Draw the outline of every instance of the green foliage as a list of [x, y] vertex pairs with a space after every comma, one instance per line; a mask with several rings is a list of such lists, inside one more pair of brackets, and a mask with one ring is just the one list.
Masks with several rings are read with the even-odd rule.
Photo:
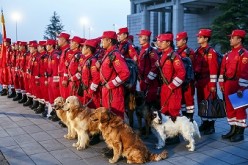
[[[213, 45], [217, 45], [221, 47], [221, 52], [224, 53], [231, 49], [230, 48], [229, 38], [227, 35], [231, 34], [232, 30], [239, 29], [247, 30], [248, 28], [248, 0], [227, 0], [227, 3], [219, 6], [219, 9], [221, 13], [220, 16], [217, 17], [212, 24], [211, 29], [213, 30], [212, 34], [211, 41]], [[248, 38], [246, 38], [245, 41], [244, 45], [247, 46], [248, 44]]]
[[62, 24], [60, 18], [55, 11], [54, 11], [53, 15], [50, 20], [51, 24], [47, 25], [45, 32], [45, 34], [43, 38], [46, 40], [49, 39], [56, 39], [56, 36], [63, 31], [64, 26]]

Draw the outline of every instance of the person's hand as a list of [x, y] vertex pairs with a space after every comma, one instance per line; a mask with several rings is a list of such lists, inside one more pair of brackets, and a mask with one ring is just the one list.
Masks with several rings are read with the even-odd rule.
[[160, 65], [158, 59], [155, 63], [155, 66], [159, 67]]
[[240, 98], [244, 97], [243, 96], [243, 92], [240, 90], [237, 91], [237, 96]]
[[222, 86], [220, 86], [220, 89], [223, 94], [224, 91], [224, 87]]
[[44, 82], [45, 86], [48, 86], [48, 81], [46, 81]]
[[211, 87], [210, 90], [212, 92], [216, 92], [216, 88], [215, 87]]
[[63, 79], [62, 84], [64, 87], [67, 87], [68, 83], [65, 79], [64, 81]]
[[110, 88], [108, 84], [107, 82], [105, 85], [105, 86], [107, 89], [111, 89]]

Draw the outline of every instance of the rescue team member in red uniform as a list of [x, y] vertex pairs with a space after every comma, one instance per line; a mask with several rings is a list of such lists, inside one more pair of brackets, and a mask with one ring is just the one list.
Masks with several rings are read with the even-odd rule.
[[46, 46], [46, 41], [39, 41], [38, 46], [38, 51], [40, 55], [38, 66], [39, 68], [39, 74], [36, 80], [37, 87], [38, 87], [40, 92], [38, 97], [40, 98], [39, 101], [39, 106], [36, 110], [35, 108], [35, 113], [39, 114], [44, 112], [45, 111], [45, 107], [47, 108], [48, 103], [49, 99], [48, 92], [48, 79], [47, 75], [48, 61], [49, 56], [48, 55], [45, 48]]
[[[26, 94], [28, 98], [26, 102], [22, 105], [25, 106], [29, 106], [33, 104], [33, 99], [34, 95], [33, 90], [35, 89], [33, 89], [34, 87], [32, 83], [34, 83], [34, 77], [33, 79], [31, 73], [32, 67], [31, 69], [32, 65], [32, 62], [35, 55], [35, 53], [34, 53], [37, 48], [38, 44], [37, 45], [37, 41], [29, 41], [29, 45], [28, 43], [29, 49], [29, 57], [30, 58], [26, 59], [26, 68], [25, 81], [26, 79], [25, 83], [27, 93]], [[27, 82], [29, 83], [26, 84], [26, 82]]]
[[13, 43], [12, 46], [12, 50], [11, 48], [12, 52], [9, 60], [9, 64], [10, 72], [11, 77], [9, 77], [9, 81], [11, 81], [12, 82], [10, 86], [11, 87], [11, 91], [8, 95], [8, 98], [12, 98], [16, 96], [15, 87], [14, 88], [15, 75], [14, 77], [15, 73], [14, 70], [15, 72], [16, 60], [16, 43]]
[[[124, 88], [122, 84], [124, 82], [127, 80], [130, 74], [129, 70], [125, 61], [123, 57], [116, 47], [117, 41], [117, 36], [115, 32], [113, 31], [104, 31], [102, 37], [102, 47], [107, 50], [106, 51], [101, 63], [100, 72], [100, 78], [102, 86], [102, 106], [107, 107], [113, 112], [117, 115], [124, 119], [124, 113], [125, 109], [124, 104]], [[100, 66], [97, 63], [98, 67]]]
[[135, 60], [133, 61], [137, 61], [138, 57], [138, 55], [133, 45], [128, 41], [129, 31], [128, 33], [128, 28], [126, 27], [124, 28], [120, 28], [118, 34], [117, 32], [119, 43], [118, 48], [121, 53], [124, 57], [125, 58], [129, 58]]
[[227, 119], [228, 122], [231, 127], [230, 131], [226, 134], [222, 135], [222, 139], [228, 139], [232, 142], [236, 142], [244, 140], [244, 130], [247, 126], [246, 121], [247, 115], [246, 110], [247, 106], [239, 108], [234, 110], [227, 95], [229, 95], [237, 92], [238, 96], [242, 97], [242, 91], [248, 87], [248, 51], [243, 47], [244, 39], [246, 34], [247, 33], [243, 30], [236, 29], [238, 30], [233, 30], [230, 36], [230, 45], [233, 49], [225, 55], [222, 61], [221, 70], [219, 80], [220, 87], [224, 95], [226, 105]]
[[173, 121], [177, 120], [176, 119], [180, 114], [182, 94], [182, 84], [184, 80], [185, 74], [185, 69], [180, 57], [173, 49], [173, 34], [169, 33], [164, 33], [166, 34], [160, 34], [157, 38], [157, 43], [160, 50], [162, 50], [162, 55], [160, 60], [159, 61], [159, 66], [161, 67], [162, 73], [166, 80], [167, 80], [168, 84], [164, 83], [163, 84], [162, 83], [160, 97], [161, 95], [161, 109], [162, 113], [163, 113], [170, 116]]
[[[12, 50], [11, 44], [11, 40], [10, 38], [6, 38], [5, 40], [4, 38], [4, 44], [6, 47], [6, 56], [7, 60], [6, 58], [7, 66], [6, 64], [7, 69], [7, 73], [4, 74], [7, 74], [7, 82], [6, 80], [7, 84], [7, 85], [5, 89], [6, 89], [8, 85], [11, 89], [13, 92], [13, 82], [11, 70], [12, 65], [13, 65], [11, 60], [12, 58], [13, 55], [14, 57], [14, 52]], [[8, 91], [8, 90], [7, 88], [6, 93], [4, 90], [1, 94], [1, 96], [10, 95]]]
[[[64, 79], [64, 74], [68, 66], [68, 64], [70, 61], [70, 59], [68, 57], [68, 52], [70, 49], [69, 43], [69, 39], [70, 35], [66, 33], [60, 33], [60, 35], [58, 37], [58, 46], [60, 47], [61, 53], [58, 69], [58, 73], [60, 78], [59, 84], [60, 92], [60, 96], [64, 98], [64, 99], [68, 98], [65, 96], [69, 95], [69, 91], [68, 84], [66, 84], [62, 83]], [[67, 67], [66, 65], [67, 63]]]
[[82, 59], [80, 59], [80, 66], [82, 78], [81, 80], [84, 88], [84, 93], [82, 102], [85, 106], [87, 104], [89, 108], [96, 108], [100, 107], [101, 92], [100, 85], [100, 75], [99, 71], [96, 66], [97, 58], [93, 56], [96, 51], [97, 43], [98, 41], [94, 39], [90, 39], [92, 40], [86, 40], [83, 47], [82, 52]]
[[[196, 77], [194, 78], [196, 79], [197, 97], [198, 105], [203, 100], [205, 100], [211, 97], [214, 99], [216, 98], [216, 90], [218, 67], [217, 55], [214, 49], [210, 47], [209, 51], [206, 51], [209, 47], [208, 41], [209, 43], [211, 36], [211, 30], [209, 29], [200, 29], [197, 35], [197, 40], [200, 47], [196, 50], [195, 55], [194, 69]], [[204, 131], [205, 136], [206, 135], [212, 134], [216, 131], [214, 127], [215, 121], [214, 119], [206, 118], [202, 118], [203, 122], [201, 126], [199, 128], [200, 131]]]
[[18, 72], [19, 72], [19, 68], [20, 54], [20, 46], [21, 42], [19, 41], [17, 41], [17, 44], [15, 48], [16, 50], [15, 49], [16, 59], [16, 65], [14, 71], [14, 85], [16, 93], [16, 95], [17, 96], [13, 97], [13, 101], [21, 99], [21, 94], [18, 95], [19, 92], [20, 94], [20, 87], [19, 82], [20, 76]]
[[5, 38], [3, 41], [4, 46], [6, 50], [6, 62], [3, 66], [2, 61], [2, 59], [0, 59], [0, 65], [1, 71], [0, 69], [1, 74], [0, 76], [2, 87], [1, 96], [6, 96], [8, 93], [9, 75], [8, 76], [9, 72], [8, 61], [11, 51], [10, 45], [11, 41], [11, 39], [9, 38]]
[[[193, 121], [193, 115], [195, 110], [194, 105], [194, 98], [195, 90], [194, 81], [192, 81], [187, 84], [183, 83], [182, 88], [182, 101], [181, 110], [183, 115], [187, 117], [192, 121]], [[186, 57], [190, 57], [192, 64], [194, 60], [194, 50], [188, 47], [187, 44], [188, 39], [187, 32], [179, 32], [176, 36], [176, 40], [177, 52], [182, 58]]]
[[[157, 53], [150, 45], [150, 40], [151, 32], [148, 30], [141, 30], [139, 34], [137, 34], [139, 37], [139, 43], [141, 47], [140, 53], [138, 59], [138, 68], [139, 80], [140, 90], [147, 94], [146, 99], [145, 97], [147, 105], [152, 106], [156, 106], [156, 101], [158, 100], [159, 94], [158, 89], [159, 91], [159, 83], [157, 73], [158, 75], [158, 70], [155, 64], [155, 63], [159, 58]], [[139, 91], [139, 89], [136, 90]]]
[[81, 74], [78, 70], [79, 65], [79, 61], [81, 57], [80, 44], [82, 40], [80, 37], [76, 36], [75, 36], [71, 39], [70, 44], [70, 49], [68, 57], [71, 58], [70, 62], [68, 62], [68, 68], [64, 73], [64, 83], [65, 85], [68, 84], [69, 92], [66, 96], [66, 99], [68, 96], [77, 95], [78, 85], [79, 87], [79, 81], [81, 78]]
[[[161, 69], [160, 73], [163, 78], [163, 83], [161, 87], [160, 99], [161, 111], [163, 113], [171, 117], [172, 121], [176, 121], [177, 118], [180, 114], [182, 95], [182, 86], [185, 76], [185, 70], [183, 62], [182, 62], [180, 57], [174, 50], [173, 38], [173, 34], [168, 32], [169, 33], [161, 34], [157, 37], [157, 44], [158, 48], [162, 51], [162, 55], [160, 60], [155, 64], [161, 68]], [[177, 136], [167, 139], [166, 142], [167, 145], [171, 144], [175, 144], [180, 142], [179, 136], [177, 134]]]
[[26, 92], [24, 86], [24, 74], [26, 70], [26, 63], [27, 47], [27, 42], [20, 42], [19, 47], [19, 53], [17, 68], [17, 72], [18, 76], [19, 84], [20, 89], [18, 90], [17, 95], [13, 100], [16, 101], [20, 100], [24, 97], [21, 96], [23, 96], [25, 97]]

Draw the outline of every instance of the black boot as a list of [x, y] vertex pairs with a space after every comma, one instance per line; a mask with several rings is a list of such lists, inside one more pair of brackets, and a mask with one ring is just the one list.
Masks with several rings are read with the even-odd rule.
[[3, 90], [2, 88], [1, 96], [6, 96], [8, 93], [8, 91], [5, 87]]
[[166, 145], [171, 145], [180, 143], [180, 140], [179, 135], [174, 136], [176, 137], [168, 138], [166, 140]]
[[34, 110], [36, 114], [39, 114], [45, 111], [45, 104], [43, 103], [39, 103], [38, 109], [37, 107], [35, 110]]
[[192, 123], [194, 121], [193, 116], [195, 114], [191, 113], [186, 113], [185, 117], [186, 116]]
[[45, 110], [46, 111], [42, 112], [42, 117], [47, 117], [48, 112], [48, 108], [49, 107], [45, 106]]
[[215, 133], [215, 129], [214, 124], [215, 126], [215, 121], [209, 121], [209, 125], [207, 129], [204, 131], [204, 135], [209, 135]]
[[28, 97], [27, 101], [22, 105], [25, 106], [29, 106], [33, 104], [33, 98], [32, 97]]
[[230, 131], [226, 134], [222, 135], [222, 139], [229, 139], [234, 135], [236, 128], [236, 126], [235, 125], [231, 125], [231, 127]]
[[30, 108], [34, 110], [34, 109], [38, 108], [39, 104], [40, 103], [36, 100], [33, 100], [33, 104], [29, 106]]
[[233, 136], [230, 138], [230, 142], [238, 142], [244, 140], [244, 131], [245, 127], [236, 126], [235, 132]]
[[56, 113], [52, 116], [51, 120], [54, 122], [59, 121], [60, 120], [57, 115]]
[[203, 120], [201, 125], [199, 127], [199, 131], [201, 131], [201, 132], [206, 130], [207, 129], [209, 125], [209, 121], [207, 120]]
[[13, 98], [13, 101], [17, 101], [22, 99], [22, 93], [17, 93], [16, 97]]
[[17, 102], [19, 103], [22, 104], [20, 103], [25, 103], [27, 100], [27, 96], [28, 95], [24, 94], [22, 95], [22, 99]]
[[6, 97], [11, 98], [12, 98], [16, 96], [16, 92], [14, 88], [11, 88], [11, 94], [10, 94]]
[[98, 144], [100, 141], [100, 134], [95, 134], [97, 135], [93, 135], [90, 140], [89, 144], [92, 145]]

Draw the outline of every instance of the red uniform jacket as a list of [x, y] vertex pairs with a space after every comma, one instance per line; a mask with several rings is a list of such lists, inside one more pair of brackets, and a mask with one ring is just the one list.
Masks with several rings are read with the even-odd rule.
[[61, 54], [59, 62], [58, 71], [60, 77], [63, 77], [65, 72], [66, 71], [68, 66], [66, 66], [66, 63], [69, 63], [72, 57], [71, 58], [71, 55], [69, 59], [68, 53], [69, 49], [69, 45], [65, 45], [65, 46], [61, 48], [62, 53]]
[[218, 67], [217, 55], [214, 49], [210, 48], [210, 49], [207, 55], [205, 52], [205, 48], [206, 50], [209, 46], [198, 48], [196, 52], [195, 52], [194, 69], [196, 76], [196, 80], [201, 80], [205, 79], [208, 80], [208, 84], [207, 84], [210, 88], [212, 87], [216, 87], [217, 77], [218, 69], [219, 65]]
[[107, 55], [115, 49], [118, 49], [114, 46], [106, 50], [106, 51], [102, 61], [102, 64], [100, 69], [101, 73], [100, 79], [101, 79], [102, 84], [108, 84], [110, 88], [111, 89], [115, 88], [122, 84], [123, 82], [127, 80], [130, 74], [129, 70], [125, 61], [123, 57], [119, 52], [120, 51], [114, 51], [113, 54], [115, 57], [115, 59], [111, 63], [109, 56]]
[[48, 60], [48, 67], [47, 69], [48, 77], [53, 77], [53, 82], [59, 82], [58, 69], [59, 62], [60, 56], [58, 51], [54, 50], [52, 52], [48, 52], [49, 57]]
[[124, 55], [125, 58], [129, 58], [134, 60], [134, 58], [138, 59], [138, 55], [134, 47], [131, 43], [128, 42], [128, 40], [124, 40], [126, 41], [121, 42], [118, 47], [118, 48], [122, 55]]

